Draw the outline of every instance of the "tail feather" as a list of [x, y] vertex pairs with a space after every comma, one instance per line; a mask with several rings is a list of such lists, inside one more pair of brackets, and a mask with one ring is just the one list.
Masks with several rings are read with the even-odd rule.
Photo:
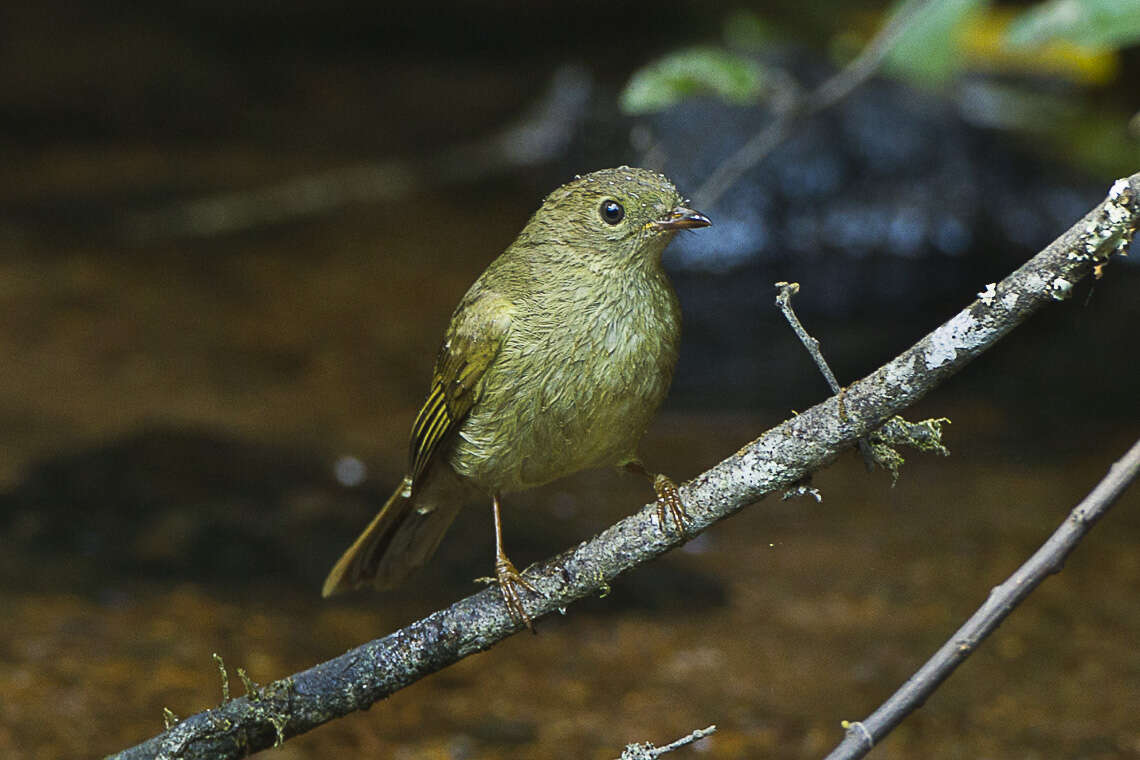
[[396, 490], [365, 529], [339, 559], [326, 578], [322, 590], [323, 597], [371, 585], [378, 589], [388, 589], [400, 584], [417, 569], [423, 566], [434, 553], [462, 504], [460, 499], [439, 499], [426, 504], [420, 493], [413, 495], [406, 479]]

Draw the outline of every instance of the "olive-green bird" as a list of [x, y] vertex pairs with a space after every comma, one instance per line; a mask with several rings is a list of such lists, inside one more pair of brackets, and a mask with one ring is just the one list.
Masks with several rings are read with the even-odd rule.
[[323, 596], [368, 585], [383, 589], [398, 585], [431, 557], [463, 503], [479, 495], [492, 501], [496, 548], [495, 576], [511, 616], [531, 626], [520, 597], [523, 588], [534, 591], [503, 552], [499, 495], [534, 487], [586, 468], [612, 464], [648, 475], [653, 480], [662, 528], [667, 512], [683, 531], [685, 514], [675, 486], [665, 475], [650, 475], [638, 458], [637, 445], [668, 390], [678, 354], [681, 321], [678, 300], [661, 264], [662, 251], [678, 230], [709, 226], [709, 219], [686, 206], [672, 183], [660, 173], [622, 166], [578, 177], [551, 193], [514, 241], [475, 281], [454, 312], [436, 361], [429, 393], [412, 427], [409, 470], [401, 485], [327, 575]]

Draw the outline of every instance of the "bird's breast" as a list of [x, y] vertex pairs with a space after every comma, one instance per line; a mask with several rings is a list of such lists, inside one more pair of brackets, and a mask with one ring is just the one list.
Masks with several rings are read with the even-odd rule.
[[639, 280], [602, 292], [588, 289], [547, 293], [541, 304], [528, 304], [514, 319], [505, 344], [484, 377], [481, 394], [452, 446], [449, 461], [455, 470], [489, 492], [505, 492], [536, 486], [589, 467], [618, 463], [635, 456], [637, 444], [668, 390], [679, 347], [680, 317], [675, 295], [662, 275], [659, 281]]

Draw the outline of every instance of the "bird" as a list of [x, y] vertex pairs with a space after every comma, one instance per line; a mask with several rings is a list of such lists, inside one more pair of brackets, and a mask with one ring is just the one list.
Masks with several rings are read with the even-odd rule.
[[431, 558], [462, 505], [480, 498], [491, 501], [495, 543], [494, 577], [511, 618], [534, 630], [523, 601], [526, 591], [537, 594], [503, 550], [501, 496], [535, 487], [584, 469], [610, 465], [648, 476], [656, 494], [658, 522], [664, 530], [668, 515], [683, 532], [687, 514], [673, 480], [647, 469], [638, 456], [638, 444], [667, 393], [678, 356], [681, 330], [680, 304], [662, 265], [662, 252], [679, 231], [708, 227], [711, 220], [689, 207], [672, 182], [658, 172], [623, 165], [578, 176], [549, 194], [509, 247], [486, 267], [455, 308], [436, 358], [427, 396], [412, 426], [407, 474], [386, 503], [329, 572], [321, 596], [369, 586], [382, 590], [398, 586]]

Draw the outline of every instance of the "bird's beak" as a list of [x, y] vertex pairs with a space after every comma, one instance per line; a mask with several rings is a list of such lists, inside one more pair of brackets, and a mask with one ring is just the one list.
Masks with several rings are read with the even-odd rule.
[[666, 219], [655, 221], [654, 225], [659, 230], [672, 230], [691, 229], [711, 226], [711, 222], [707, 217], [698, 212], [683, 206], [678, 206], [671, 211]]

